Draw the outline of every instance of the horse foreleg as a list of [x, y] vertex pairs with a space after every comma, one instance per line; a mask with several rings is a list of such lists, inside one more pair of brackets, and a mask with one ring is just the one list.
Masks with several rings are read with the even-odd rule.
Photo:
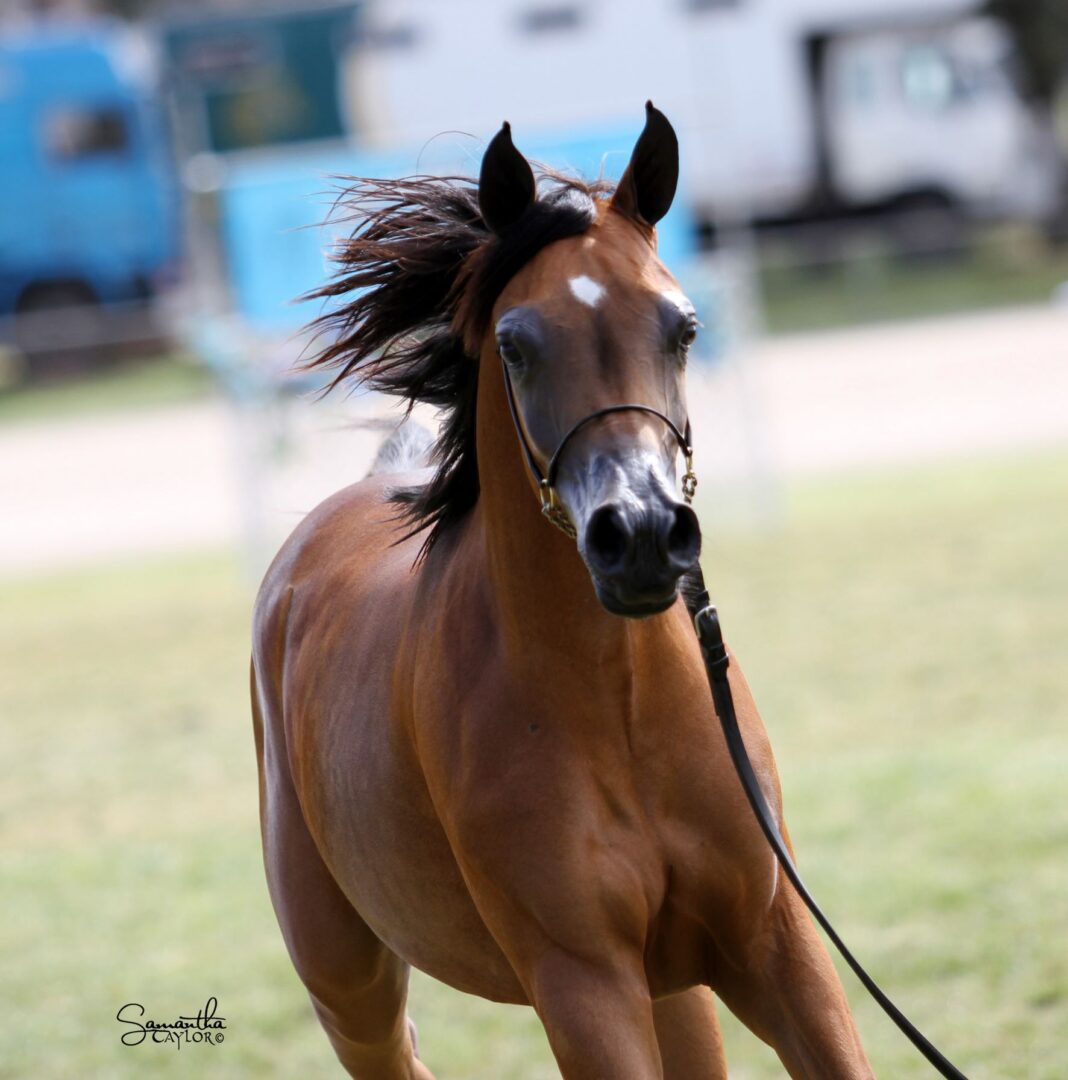
[[409, 966], [392, 952], [372, 932], [346, 898], [322, 860], [305, 821], [291, 779], [279, 731], [263, 726], [257, 692], [253, 686], [253, 706], [261, 784], [261, 813], [265, 864], [270, 895], [291, 959], [310, 996], [317, 1015], [346, 1071], [360, 1080], [433, 1080], [432, 1074], [416, 1059], [412, 1029], [405, 1015]]
[[613, 963], [584, 959], [554, 950], [540, 959], [526, 980], [533, 1005], [541, 1019], [563, 1080], [604, 1080], [609, 1077], [624, 1080], [663, 1080], [652, 1003], [640, 961], [628, 967]]
[[655, 1027], [661, 1055], [665, 1080], [726, 1080], [728, 1074], [722, 1038], [712, 993], [707, 987], [697, 987], [682, 993], [656, 1000], [653, 1005]]
[[726, 956], [715, 970], [715, 991], [743, 1023], [776, 1051], [790, 1076], [798, 1080], [872, 1080], [873, 1075], [834, 966], [801, 900], [789, 884], [781, 881], [766, 925], [746, 951], [743, 963], [734, 963]]
[[265, 817], [265, 855], [271, 896], [292, 961], [312, 1000], [317, 1015], [346, 1071], [361, 1080], [432, 1080], [432, 1075], [415, 1057], [412, 1033], [405, 1014], [409, 966], [394, 954], [368, 928], [326, 870], [301, 817], [275, 805]]

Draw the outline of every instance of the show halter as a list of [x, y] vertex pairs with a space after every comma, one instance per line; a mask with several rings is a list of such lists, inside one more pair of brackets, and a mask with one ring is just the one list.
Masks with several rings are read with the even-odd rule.
[[683, 455], [686, 467], [681, 486], [685, 502], [691, 503], [697, 484], [697, 478], [694, 472], [690, 422], [687, 420], [684, 434], [665, 414], [650, 406], [642, 404], [617, 404], [600, 409], [579, 420], [564, 435], [548, 462], [546, 469], [543, 473], [528, 440], [518, 409], [507, 364], [502, 357], [502, 368], [509, 410], [531, 474], [537, 482], [543, 515], [573, 540], [577, 537], [576, 531], [556, 495], [555, 482], [561, 456], [569, 441], [586, 425], [605, 416], [630, 411], [645, 412], [658, 418], [669, 428]]

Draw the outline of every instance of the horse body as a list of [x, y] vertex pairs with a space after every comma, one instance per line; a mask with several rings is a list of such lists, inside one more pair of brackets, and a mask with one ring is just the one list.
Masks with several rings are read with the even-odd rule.
[[[535, 923], [550, 921], [540, 908], [566, 902], [577, 949], [591, 932], [584, 922], [607, 905], [625, 913], [626, 932], [651, 944], [647, 975], [659, 995], [702, 983], [714, 944], [708, 929], [766, 912], [776, 881], [775, 861], [747, 816], [692, 655], [694, 637], [681, 611], [662, 623], [626, 623], [603, 613], [582, 581], [587, 620], [579, 621], [555, 600], [543, 617], [556, 626], [556, 644], [548, 655], [531, 636], [527, 617], [517, 628], [500, 622], [487, 581], [450, 553], [439, 553], [444, 572], [436, 581], [433, 563], [413, 575], [411, 542], [397, 547], [383, 480], [375, 478], [346, 492], [309, 518], [266, 581], [257, 615], [257, 670], [277, 685], [259, 689], [263, 717], [287, 750], [277, 767], [290, 770], [305, 820], [330, 873], [379, 938], [408, 961], [453, 986], [498, 1001], [529, 1003], [523, 987], [480, 915], [463, 872], [483, 877], [523, 898]], [[535, 575], [545, 599], [557, 594], [551, 569]], [[766, 746], [753, 712], [746, 709], [753, 747]], [[611, 683], [600, 675], [619, 672], [621, 655], [637, 662]], [[461, 546], [475, 565], [482, 562], [477, 544]], [[523, 528], [543, 528], [537, 514]]]
[[[409, 963], [453, 986], [498, 1001], [534, 1005], [567, 1080], [726, 1077], [709, 987], [778, 1051], [792, 1076], [871, 1076], [832, 966], [796, 896], [784, 885], [735, 776], [714, 713], [692, 629], [681, 600], [640, 621], [609, 613], [588, 565], [606, 566], [627, 515], [656, 500], [671, 509], [662, 467], [663, 435], [645, 417], [615, 416], [580, 449], [613, 451], [586, 474], [574, 467], [566, 488], [571, 514], [594, 521], [600, 506], [621, 507], [585, 531], [583, 554], [539, 514], [512, 424], [492, 333], [477, 343], [477, 502], [419, 559], [418, 538], [404, 539], [391, 492], [412, 478], [374, 477], [329, 500], [300, 526], [269, 571], [256, 608], [253, 680], [265, 855], [271, 894], [288, 947], [341, 1061], [354, 1077], [428, 1079], [404, 1020]], [[678, 288], [625, 216], [603, 207], [588, 234], [552, 243], [517, 271], [497, 298], [492, 314], [535, 309], [554, 335], [586, 341], [585, 354], [649, 333], [648, 299]], [[746, 742], [770, 803], [781, 814], [781, 798], [769, 741], [734, 661], [730, 677]], [[617, 395], [674, 406], [677, 393], [660, 372], [649, 366], [620, 379]], [[590, 323], [586, 279], [614, 296], [631, 321]], [[599, 401], [569, 400], [559, 430]], [[597, 559], [585, 550], [607, 535]]]

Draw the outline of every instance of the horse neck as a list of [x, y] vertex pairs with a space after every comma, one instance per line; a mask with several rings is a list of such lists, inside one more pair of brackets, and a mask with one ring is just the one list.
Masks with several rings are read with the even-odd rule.
[[606, 614], [595, 595], [589, 574], [573, 540], [550, 523], [543, 515], [507, 404], [502, 375], [494, 347], [483, 348], [476, 415], [476, 440], [481, 488], [474, 523], [482, 536], [486, 576], [507, 646], [523, 652], [542, 642], [552, 642], [555, 649], [567, 649], [572, 656], [600, 660], [607, 655], [627, 656], [632, 636], [629, 621]]

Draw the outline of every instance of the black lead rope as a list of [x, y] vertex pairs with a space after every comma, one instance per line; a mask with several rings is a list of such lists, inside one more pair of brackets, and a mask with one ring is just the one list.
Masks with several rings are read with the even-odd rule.
[[954, 1080], [967, 1080], [966, 1076], [943, 1055], [892, 1001], [853, 955], [804, 884], [759, 786], [739, 728], [728, 677], [729, 658], [723, 640], [717, 611], [710, 601], [699, 570], [700, 593], [686, 601], [699, 641], [716, 712], [719, 717], [731, 757], [747, 797], [762, 830], [784, 871], [804, 903], [867, 990], [902, 1032], [942, 1076]]

